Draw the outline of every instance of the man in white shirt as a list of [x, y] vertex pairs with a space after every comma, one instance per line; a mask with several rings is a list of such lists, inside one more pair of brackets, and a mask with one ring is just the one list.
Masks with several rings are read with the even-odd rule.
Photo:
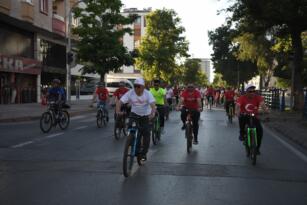
[[[154, 118], [156, 110], [155, 101], [155, 100], [152, 94], [147, 90], [145, 90], [145, 84], [144, 79], [140, 78], [139, 78], [135, 80], [134, 84], [134, 88], [129, 91], [124, 95], [121, 98], [116, 104], [116, 113], [120, 115], [122, 113], [120, 109], [122, 104], [130, 103], [131, 107], [131, 112], [130, 116], [134, 118], [139, 118], [139, 123], [140, 127], [139, 128], [140, 132], [143, 137], [144, 141], [143, 159], [144, 161], [147, 159], [146, 156], [150, 143], [150, 129], [149, 120], [153, 118]], [[129, 122], [129, 127], [131, 124], [131, 119]]]

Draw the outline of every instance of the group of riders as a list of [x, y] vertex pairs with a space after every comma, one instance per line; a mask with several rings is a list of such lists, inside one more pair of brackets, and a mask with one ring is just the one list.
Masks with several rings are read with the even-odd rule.
[[[256, 116], [255, 120], [255, 124], [257, 132], [258, 142], [257, 153], [260, 154], [261, 139], [263, 135], [263, 131], [259, 117], [259, 110], [261, 109], [268, 113], [268, 108], [265, 106], [263, 98], [257, 93], [255, 85], [247, 85], [244, 92], [239, 92], [230, 87], [225, 89], [221, 88], [214, 89], [212, 86], [206, 88], [196, 87], [192, 82], [184, 87], [173, 86], [167, 85], [159, 80], [154, 80], [150, 86], [146, 84], [143, 78], [139, 78], [134, 81], [134, 88], [129, 90], [125, 86], [125, 82], [120, 82], [119, 88], [114, 92], [113, 96], [116, 104], [115, 111], [115, 117], [126, 114], [135, 119], [139, 119], [138, 125], [143, 139], [143, 147], [142, 159], [147, 160], [146, 156], [150, 143], [150, 121], [155, 118], [157, 112], [158, 114], [162, 133], [164, 133], [164, 128], [166, 112], [170, 107], [174, 107], [177, 111], [181, 111], [182, 130], [186, 129], [185, 128], [187, 113], [191, 113], [193, 128], [193, 143], [198, 145], [198, 134], [200, 115], [204, 108], [204, 105], [214, 104], [216, 106], [223, 104], [228, 116], [230, 106], [232, 106], [235, 114], [238, 116], [239, 124], [239, 140], [244, 141], [244, 132], [245, 126], [248, 122], [247, 114], [252, 114]], [[103, 103], [104, 109], [108, 110], [106, 105], [110, 103], [109, 92], [103, 82], [98, 83], [93, 96], [93, 102], [97, 102], [97, 107]], [[60, 87], [60, 81], [56, 78], [53, 82], [53, 87], [48, 92], [48, 97], [55, 96], [58, 103], [65, 103], [65, 90]], [[132, 123], [129, 119], [128, 126]], [[109, 120], [108, 113], [107, 115], [107, 121]]]

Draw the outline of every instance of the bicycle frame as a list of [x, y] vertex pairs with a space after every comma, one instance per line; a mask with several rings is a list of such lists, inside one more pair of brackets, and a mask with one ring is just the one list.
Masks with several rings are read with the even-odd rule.
[[131, 154], [132, 156], [136, 156], [137, 153], [136, 152], [137, 144], [139, 139], [138, 138], [139, 131], [138, 128], [138, 124], [135, 120], [134, 122], [133, 120], [132, 125], [129, 129], [128, 127], [128, 135], [133, 134], [133, 143], [131, 151], [130, 155]]
[[[252, 140], [254, 140], [256, 146], [258, 146], [257, 133], [256, 127], [254, 125], [253, 118], [256, 117], [252, 114], [253, 115], [249, 115], [249, 123], [247, 129], [247, 137], [248, 147], [251, 148], [252, 144]], [[251, 138], [251, 133], [253, 133], [253, 135], [254, 139]]]

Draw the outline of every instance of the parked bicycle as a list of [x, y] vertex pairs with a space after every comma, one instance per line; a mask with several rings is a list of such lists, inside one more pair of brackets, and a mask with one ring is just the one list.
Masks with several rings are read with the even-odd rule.
[[128, 129], [128, 134], [125, 145], [123, 159], [123, 175], [126, 177], [130, 176], [132, 171], [133, 166], [135, 157], [137, 158], [138, 165], [140, 166], [144, 163], [142, 161], [143, 141], [143, 135], [142, 137], [139, 131], [139, 126], [140, 128], [139, 122], [141, 119], [146, 117], [138, 117], [138, 118], [129, 116], [130, 121], [131, 120], [130, 125]]
[[68, 112], [69, 111], [63, 110], [62, 104], [58, 104], [52, 101], [48, 103], [48, 107], [47, 111], [43, 113], [40, 119], [40, 130], [41, 128], [42, 132], [47, 133], [51, 130], [52, 127], [56, 127], [57, 123], [61, 129], [64, 130], [69, 126], [70, 120], [70, 116]]

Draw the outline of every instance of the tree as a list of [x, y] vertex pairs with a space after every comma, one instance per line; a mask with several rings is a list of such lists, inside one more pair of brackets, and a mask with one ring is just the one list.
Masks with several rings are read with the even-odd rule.
[[201, 71], [200, 62], [202, 62], [198, 59], [187, 59], [184, 64], [183, 69], [183, 83], [186, 85], [190, 83], [197, 84], [195, 85], [203, 86], [208, 85], [208, 79], [205, 73]]
[[77, 49], [79, 61], [85, 66], [81, 69], [83, 73], [99, 73], [102, 81], [105, 74], [111, 71], [118, 71], [122, 65], [129, 65], [133, 64], [133, 58], [126, 48], [125, 48], [120, 40], [126, 32], [127, 33], [132, 34], [132, 30], [124, 25], [132, 24], [135, 19], [135, 16], [124, 17], [120, 12], [122, 5], [121, 0], [88, 0], [84, 2], [85, 6], [76, 8], [73, 11], [75, 17], [80, 19], [80, 25], [73, 29], [73, 33], [78, 35], [80, 39], [77, 44]]
[[303, 31], [307, 30], [307, 11], [306, 0], [237, 0], [235, 4], [228, 9], [233, 13], [232, 20], [233, 21], [245, 24], [247, 29], [253, 33], [258, 32], [265, 32], [269, 31], [275, 33], [282, 32], [290, 35], [293, 48], [294, 59], [293, 60], [294, 64], [293, 69], [293, 79], [294, 101], [294, 109], [301, 110], [304, 104], [303, 87], [303, 76], [301, 75], [303, 71], [303, 48], [301, 35]]
[[227, 86], [227, 82], [224, 80], [223, 79], [223, 75], [219, 73], [215, 73], [214, 80], [213, 78], [212, 86], [217, 87], [225, 87]]
[[212, 57], [213, 65], [217, 73], [221, 74], [226, 82], [230, 85], [235, 86], [239, 84], [243, 85], [245, 81], [246, 82], [251, 79], [258, 74], [257, 65], [249, 60], [243, 60], [241, 61], [236, 58], [236, 55], [238, 51], [239, 46], [234, 43], [233, 39], [237, 34], [235, 30], [231, 28], [233, 26], [229, 23], [219, 27], [213, 31], [209, 31], [209, 42], [213, 47], [213, 52]]
[[140, 45], [139, 50], [139, 56], [136, 61], [136, 65], [139, 69], [143, 70], [147, 80], [151, 80], [154, 78], [159, 78], [165, 81], [169, 81], [175, 74], [176, 69], [178, 66], [175, 60], [184, 57], [188, 57], [187, 50], [188, 52], [188, 43], [183, 35], [184, 29], [180, 24], [180, 19], [175, 12], [176, 11], [164, 9], [162, 10], [157, 10], [153, 11], [146, 16], [147, 27], [146, 25], [146, 34], [143, 38]]

